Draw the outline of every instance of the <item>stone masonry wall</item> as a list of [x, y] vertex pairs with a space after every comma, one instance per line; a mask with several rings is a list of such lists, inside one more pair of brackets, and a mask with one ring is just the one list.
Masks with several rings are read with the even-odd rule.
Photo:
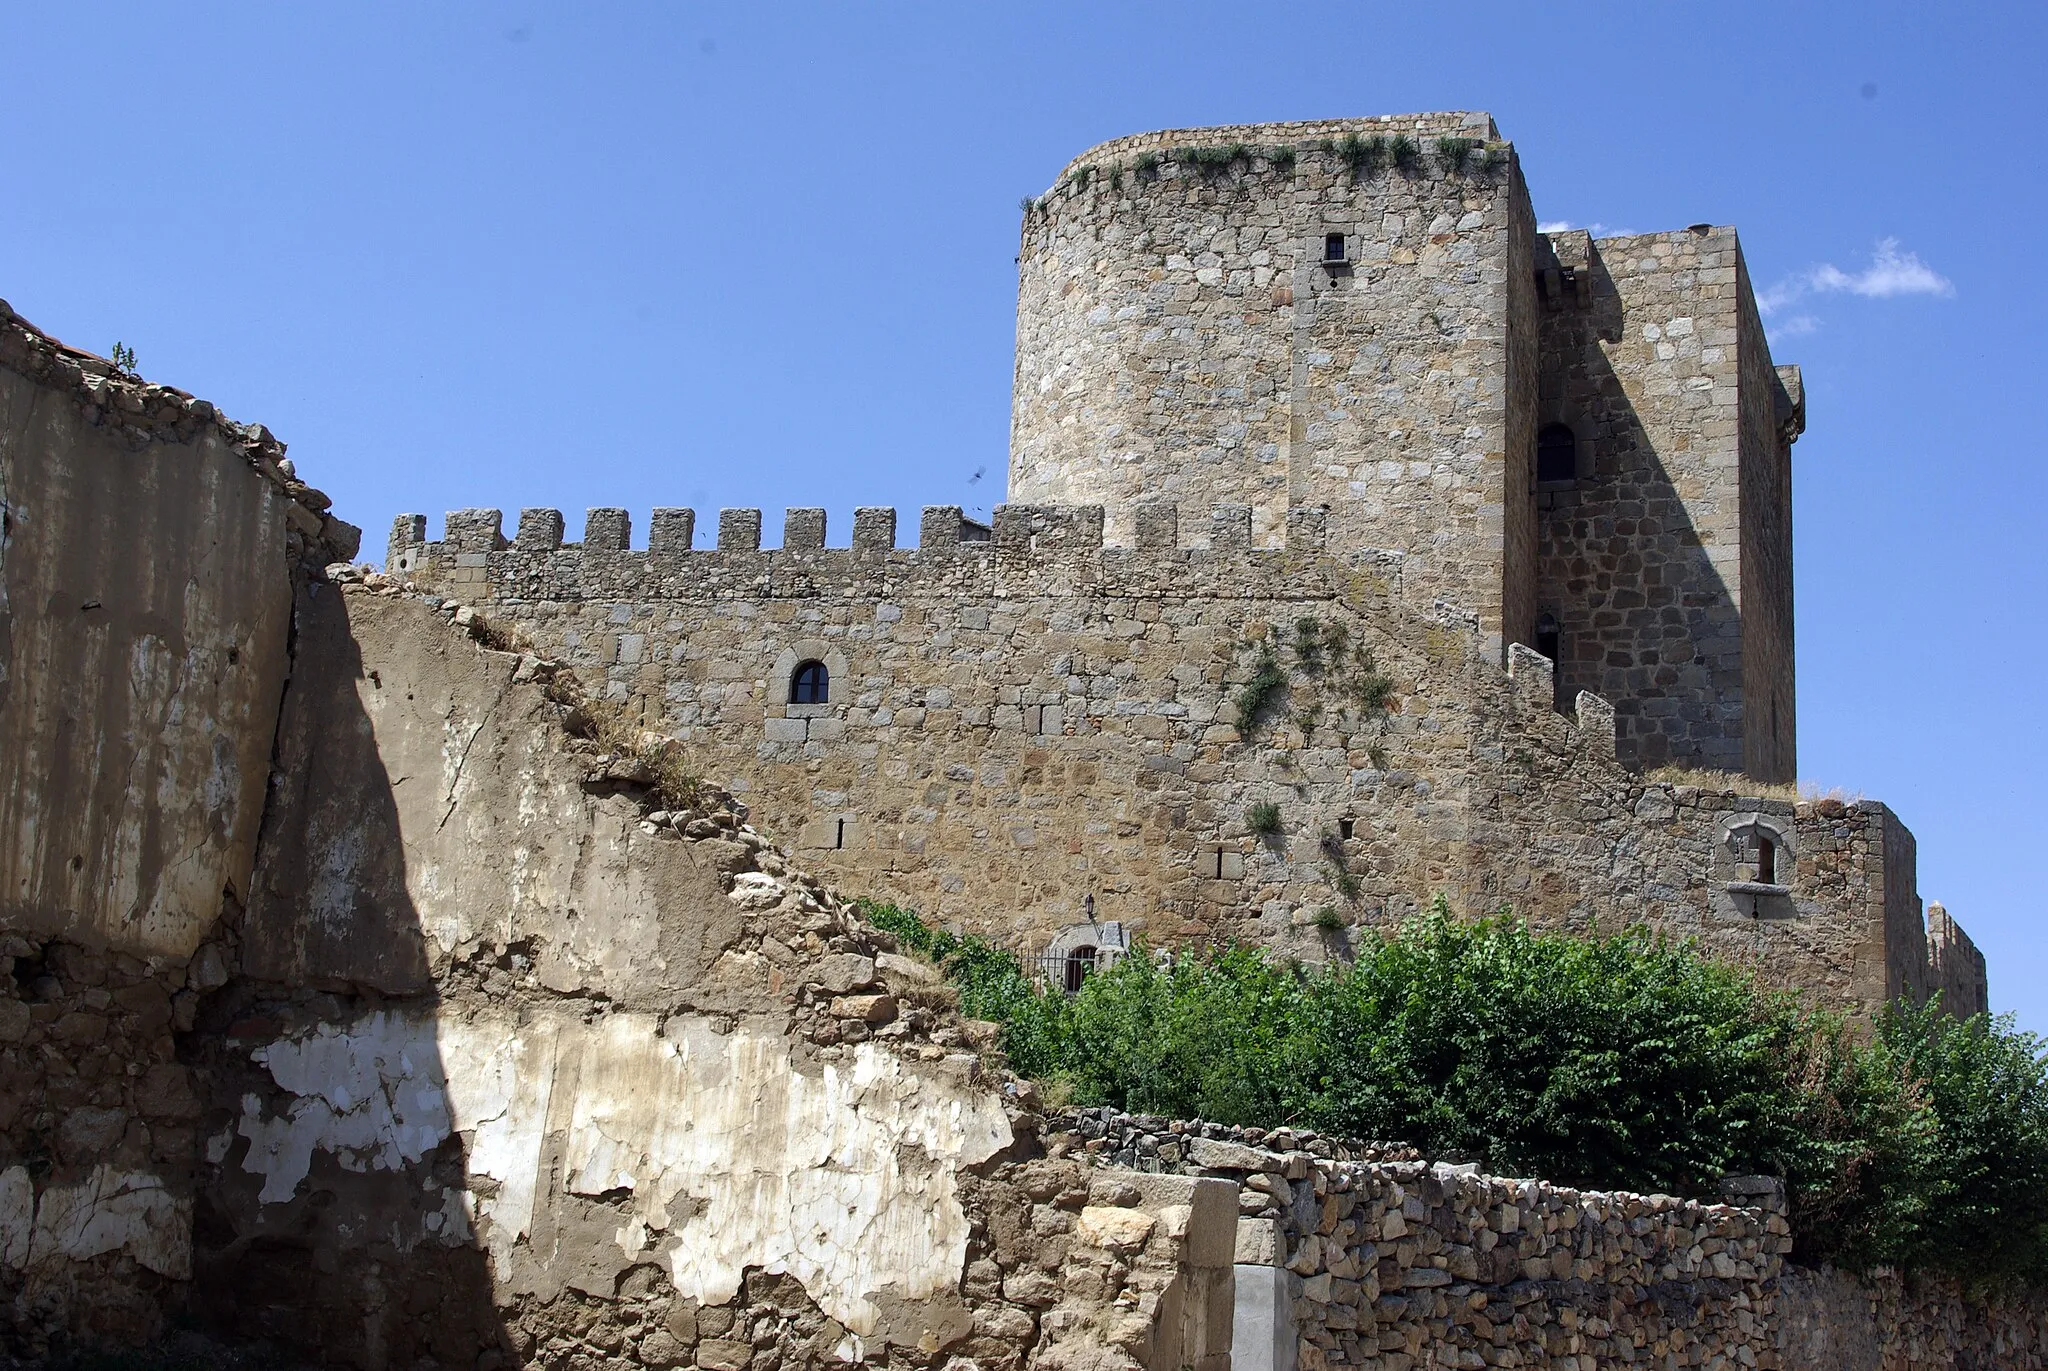
[[1236, 1371], [1319, 1371], [1334, 1366], [1400, 1371], [1421, 1367], [1754, 1367], [1761, 1371], [1904, 1371], [1937, 1368], [2038, 1368], [2048, 1364], [2048, 1299], [1968, 1297], [1950, 1282], [1796, 1268], [1781, 1186], [1765, 1178], [1730, 1178], [1719, 1205], [1669, 1196], [1595, 1192], [1479, 1174], [1472, 1166], [1384, 1159], [1388, 1145], [1345, 1143], [1287, 1130], [1230, 1130], [1096, 1109], [1047, 1120], [1048, 1152], [1232, 1180], [1238, 1191]]
[[[1796, 777], [1796, 693], [1793, 610], [1791, 446], [1804, 424], [1803, 386], [1798, 386], [1798, 368], [1773, 368], [1768, 342], [1743, 262], [1737, 254], [1738, 335], [1740, 407], [1741, 588], [1744, 772], [1761, 779], [1790, 780]], [[1781, 376], [1787, 373], [1799, 395], [1796, 401]]]
[[[1778, 391], [1759, 330], [1746, 335], [1742, 321], [1754, 312], [1733, 229], [1700, 226], [1681, 232], [1591, 241], [1582, 233], [1553, 234], [1548, 241], [1563, 276], [1543, 313], [1544, 420], [1572, 426], [1582, 447], [1576, 483], [1541, 493], [1544, 505], [1539, 601], [1559, 621], [1565, 690], [1589, 690], [1615, 702], [1620, 753], [1643, 768], [1672, 762], [1735, 771], [1755, 760], [1763, 780], [1788, 780], [1796, 773], [1791, 745], [1789, 484], [1771, 406]], [[1753, 670], [1781, 704], [1780, 749], [1769, 749], [1768, 701], [1760, 722], [1748, 712], [1744, 672]], [[1745, 599], [1745, 555], [1765, 564], [1753, 628]], [[1744, 545], [1746, 482], [1755, 501], [1748, 554]], [[1762, 727], [1761, 751], [1752, 759], [1744, 749]], [[1754, 667], [1746, 666], [1746, 643], [1758, 652]], [[1745, 423], [1767, 429], [1745, 440]]]
[[[1509, 462], [1510, 418], [1510, 274], [1534, 228], [1519, 172], [1485, 115], [1435, 117], [1469, 152], [1462, 167], [1446, 163], [1432, 134], [1407, 134], [1416, 158], [1370, 168], [1324, 146], [1354, 131], [1354, 122], [1262, 128], [1250, 152], [1229, 165], [1195, 160], [1198, 147], [1228, 148], [1244, 130], [1194, 130], [1090, 150], [1026, 216], [1022, 240], [1010, 493], [1017, 502], [1103, 503], [1111, 543], [1135, 541], [1135, 504], [1160, 497], [1191, 509], [1230, 502], [1252, 507], [1254, 546], [1280, 546], [1290, 508], [1326, 509], [1333, 546], [1413, 550], [1412, 578], [1477, 615], [1495, 640], [1503, 633], [1507, 492], [1523, 495]], [[1335, 233], [1345, 244], [1341, 263], [1325, 263], [1325, 240]], [[1357, 126], [1401, 129], [1404, 120]]]
[[[1517, 648], [1518, 677], [1500, 672], [1475, 626], [1409, 609], [1401, 559], [1342, 560], [1317, 551], [1307, 526], [1285, 550], [1174, 547], [1171, 519], [1149, 524], [1147, 546], [1104, 549], [1095, 511], [1003, 506], [990, 544], [959, 543], [957, 511], [928, 511], [926, 541], [915, 551], [894, 549], [891, 511], [863, 511], [851, 549], [753, 547], [758, 514], [728, 511], [721, 523], [750, 531], [746, 547], [626, 549], [615, 511], [591, 520], [614, 545], [558, 546], [560, 515], [529, 510], [517, 541], [502, 547], [495, 511], [450, 515], [451, 542], [419, 542], [424, 520], [402, 519], [390, 556], [425, 589], [474, 606], [684, 743], [695, 767], [747, 797], [760, 823], [845, 885], [1035, 952], [1082, 915], [1083, 904], [1157, 942], [1240, 938], [1313, 959], [1343, 955], [1353, 932], [1324, 930], [1326, 907], [1352, 927], [1385, 924], [1444, 892], [1466, 913], [1512, 908], [1542, 925], [1617, 927], [1643, 919], [1835, 1004], [1868, 1009], [1923, 974], [1926, 946], [1888, 943], [1881, 848], [1895, 819], [1880, 806], [1793, 806], [1648, 784], [1615, 763], [1609, 711], [1587, 696], [1575, 720], [1555, 713], [1549, 664]], [[1735, 898], [1744, 814], [1781, 829], [1786, 886]], [[1266, 716], [1247, 730], [1235, 703], [1265, 644], [1289, 677]], [[790, 673], [805, 659], [827, 664], [833, 684], [827, 704], [790, 705]], [[1356, 704], [1361, 646], [1392, 685], [1383, 711]], [[1247, 812], [1261, 802], [1279, 808], [1280, 832], [1251, 833]], [[1321, 645], [1336, 628], [1345, 648], [1301, 655], [1304, 619]], [[790, 525], [822, 543], [822, 516], [799, 510]]]

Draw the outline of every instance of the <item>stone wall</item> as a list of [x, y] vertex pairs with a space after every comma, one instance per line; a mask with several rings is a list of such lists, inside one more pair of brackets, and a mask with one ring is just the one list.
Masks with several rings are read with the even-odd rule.
[[178, 1053], [178, 1035], [192, 1028], [200, 997], [228, 977], [221, 922], [247, 896], [281, 692], [290, 667], [289, 622], [294, 568], [355, 554], [357, 531], [326, 514], [327, 498], [295, 479], [282, 445], [263, 429], [233, 424], [187, 393], [145, 382], [38, 332], [0, 302], [0, 758], [0, 971], [0, 1069], [0, 1346], [32, 1352], [74, 1332], [130, 1341], [153, 1335], [183, 1299], [189, 1277], [199, 1103]]
[[1318, 1371], [1322, 1368], [1724, 1366], [1791, 1371], [1918, 1371], [1922, 1368], [2038, 1368], [2048, 1364], [2048, 1301], [2038, 1296], [1971, 1297], [1947, 1281], [1794, 1267], [1782, 1188], [1769, 1178], [1730, 1178], [1720, 1204], [1668, 1196], [1594, 1192], [1479, 1174], [1472, 1166], [1383, 1159], [1392, 1147], [1330, 1140], [1289, 1130], [1232, 1130], [1101, 1111], [1079, 1110], [1048, 1121], [1049, 1154], [1138, 1164], [1238, 1182], [1236, 1371]]
[[[1543, 422], [1569, 425], [1580, 443], [1577, 479], [1541, 490], [1543, 540], [1538, 599], [1558, 621], [1564, 690], [1589, 690], [1615, 703], [1621, 755], [1644, 768], [1677, 762], [1785, 781], [1796, 776], [1792, 688], [1789, 439], [1776, 407], [1784, 392], [1772, 369], [1733, 229], [1701, 225], [1679, 232], [1597, 240], [1577, 231], [1547, 236], [1551, 270], [1543, 315]], [[1771, 743], [1771, 705], [1777, 705], [1777, 744]]]
[[[1192, 509], [1227, 503], [1250, 506], [1254, 546], [1280, 546], [1290, 509], [1325, 509], [1335, 545], [1411, 550], [1414, 578], [1469, 611], [1500, 641], [1509, 544], [1507, 501], [1522, 500], [1524, 449], [1509, 460], [1510, 438], [1526, 438], [1526, 414], [1510, 414], [1510, 299], [1525, 292], [1533, 221], [1519, 172], [1486, 115], [1435, 116], [1428, 126], [1460, 137], [1470, 160], [1446, 164], [1431, 133], [1404, 134], [1418, 150], [1413, 162], [1366, 167], [1333, 147], [1352, 122], [1255, 130], [1196, 130], [1090, 150], [1026, 217], [1022, 238], [1010, 494], [1018, 502], [1104, 504], [1110, 542], [1134, 541], [1136, 503], [1159, 497]], [[1196, 148], [1229, 148], [1241, 134], [1258, 140], [1230, 165], [1195, 160]], [[1324, 260], [1332, 234], [1344, 242], [1339, 263]]]
[[[1173, 507], [1150, 505], [1144, 547], [1105, 547], [1099, 510], [1002, 506], [991, 543], [960, 543], [957, 511], [929, 510], [918, 549], [894, 549], [893, 520], [865, 510], [852, 548], [825, 548], [822, 515], [792, 511], [805, 545], [623, 548], [624, 516], [601, 510], [590, 521], [612, 545], [560, 545], [560, 514], [529, 510], [507, 546], [495, 510], [450, 514], [448, 541], [421, 542], [424, 519], [402, 518], [389, 557], [422, 588], [474, 607], [684, 744], [694, 767], [747, 798], [759, 823], [836, 881], [1036, 953], [1093, 911], [1156, 942], [1241, 938], [1314, 959], [1343, 955], [1356, 932], [1410, 914], [1441, 890], [1466, 914], [1510, 907], [1541, 925], [1615, 928], [1643, 919], [1830, 1003], [1865, 1010], [1924, 978], [1925, 942], [1888, 935], [1920, 920], [1908, 849], [1887, 885], [1884, 845], [1905, 831], [1883, 806], [1793, 805], [1648, 783], [1616, 762], [1612, 713], [1589, 695], [1573, 717], [1556, 714], [1550, 664], [1518, 647], [1513, 676], [1494, 665], [1478, 626], [1415, 603], [1406, 558], [1332, 557], [1303, 522], [1283, 549], [1179, 546]], [[1743, 837], [1775, 823], [1785, 850], [1783, 887], [1736, 897]], [[1247, 728], [1236, 699], [1269, 648], [1289, 679], [1263, 719]], [[791, 672], [806, 659], [826, 664], [834, 684], [825, 704], [790, 704]], [[1362, 708], [1353, 691], [1376, 671], [1392, 684], [1384, 709]], [[1279, 808], [1280, 832], [1251, 832], [1252, 805]], [[720, 524], [758, 530], [758, 512], [727, 511]], [[1304, 620], [1316, 631], [1313, 655], [1300, 649]]]

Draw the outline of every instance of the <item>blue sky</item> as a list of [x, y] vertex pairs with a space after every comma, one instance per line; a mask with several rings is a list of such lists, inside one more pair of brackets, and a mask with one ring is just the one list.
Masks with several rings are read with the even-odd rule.
[[1489, 109], [1518, 147], [1541, 219], [1622, 232], [1734, 222], [1768, 300], [1777, 359], [1804, 365], [1812, 424], [1795, 451], [1801, 776], [1890, 803], [1918, 834], [1922, 895], [1944, 900], [1990, 956], [1993, 1004], [2048, 1032], [2048, 951], [2038, 934], [2048, 729], [2043, 722], [2042, 415], [2041, 130], [2048, 6], [1531, 4], [536, 5], [12, 5], [0, 10], [8, 98], [0, 158], [0, 296], [49, 332], [98, 352], [125, 340], [147, 374], [271, 426], [379, 553], [392, 514], [479, 505], [583, 507], [693, 505], [827, 505], [840, 543], [855, 504], [994, 503], [1002, 488], [1012, 356], [1017, 206], [1091, 142], [1147, 128], [1449, 108]]

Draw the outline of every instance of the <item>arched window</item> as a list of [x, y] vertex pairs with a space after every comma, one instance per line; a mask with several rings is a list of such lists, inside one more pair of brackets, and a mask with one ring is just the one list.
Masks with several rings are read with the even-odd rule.
[[829, 703], [829, 672], [824, 663], [816, 660], [806, 660], [796, 667], [791, 677], [789, 703], [797, 705], [812, 705]]
[[1568, 482], [1576, 479], [1576, 437], [1569, 427], [1561, 423], [1553, 423], [1543, 427], [1537, 435], [1537, 465], [1536, 478], [1539, 483]]
[[1092, 945], [1073, 948], [1066, 956], [1063, 967], [1063, 985], [1068, 993], [1078, 992], [1087, 975], [1095, 969], [1097, 950]]

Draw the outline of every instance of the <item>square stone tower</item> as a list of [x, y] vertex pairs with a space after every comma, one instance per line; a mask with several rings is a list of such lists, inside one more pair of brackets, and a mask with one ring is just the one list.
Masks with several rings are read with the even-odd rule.
[[1153, 133], [1119, 139], [1083, 153], [1026, 213], [1022, 242], [1009, 497], [1023, 503], [1102, 503], [1109, 542], [1131, 542], [1144, 503], [1249, 505], [1255, 546], [1282, 546], [1292, 510], [1322, 510], [1330, 552], [1400, 551], [1406, 592], [1476, 620], [1496, 653], [1519, 641], [1556, 660], [1561, 701], [1589, 689], [1615, 704], [1621, 755], [1644, 767], [1677, 762], [1784, 780], [1794, 774], [1789, 446], [1804, 422], [1796, 369], [1773, 367], [1732, 230], [1707, 228], [1593, 243], [1583, 234], [1539, 235], [1516, 157], [1487, 114], [1458, 112]]

